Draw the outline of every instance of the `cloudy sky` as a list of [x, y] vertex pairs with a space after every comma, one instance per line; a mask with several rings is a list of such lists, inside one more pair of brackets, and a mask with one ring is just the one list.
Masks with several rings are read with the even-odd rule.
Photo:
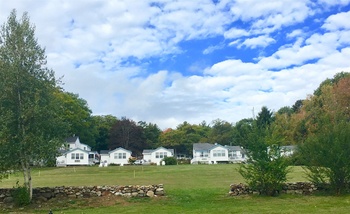
[[185, 121], [196, 125], [205, 119], [208, 123], [217, 118], [233, 123], [245, 118], [252, 117], [254, 108], [255, 115], [263, 105], [276, 112], [280, 107], [293, 105], [296, 100], [305, 98], [315, 90], [322, 81], [341, 71], [350, 72], [350, 0], [162, 0], [49, 0], [2, 0], [0, 7], [0, 23], [4, 23], [14, 7], [20, 17], [25, 10], [36, 27], [36, 35], [40, 44], [45, 47], [48, 58], [48, 66], [56, 72], [57, 77], [63, 76], [64, 90], [78, 94], [86, 100], [95, 115], [111, 114], [120, 117], [124, 116], [137, 121], [141, 120], [158, 124], [161, 128], [174, 127]]

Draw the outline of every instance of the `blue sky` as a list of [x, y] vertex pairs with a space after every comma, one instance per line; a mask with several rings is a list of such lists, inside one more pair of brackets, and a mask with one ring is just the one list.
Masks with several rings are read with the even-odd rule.
[[87, 101], [94, 114], [99, 115], [111, 114], [120, 117], [125, 116], [136, 121], [141, 120], [158, 124], [163, 129], [176, 126], [185, 121], [196, 124], [204, 120], [208, 123], [218, 118], [234, 123], [244, 118], [251, 118], [253, 109], [257, 113], [263, 105], [275, 111], [284, 106], [291, 106], [299, 99], [304, 99], [315, 90], [322, 81], [341, 71], [350, 72], [350, 0], [268, 0], [262, 1], [254, 0], [157, 0], [116, 0], [112, 1], [92, 0], [35, 0], [30, 1], [18, 0], [2, 1], [0, 8], [0, 22], [4, 23], [13, 8], [17, 9], [19, 17], [25, 10], [29, 13], [31, 20], [36, 26], [36, 35], [40, 44], [45, 47], [48, 58], [48, 66], [54, 70], [58, 78], [63, 76], [64, 90], [78, 94]]

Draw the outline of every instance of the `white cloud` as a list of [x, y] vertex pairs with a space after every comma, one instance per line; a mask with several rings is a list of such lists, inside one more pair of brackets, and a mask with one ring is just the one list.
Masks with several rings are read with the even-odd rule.
[[298, 29], [294, 30], [290, 33], [289, 33], [285, 36], [288, 38], [294, 38], [303, 34], [303, 31], [301, 29]]
[[248, 22], [254, 20], [252, 27], [253, 30], [262, 33], [269, 33], [274, 31], [278, 29], [282, 26], [288, 26], [293, 24], [302, 22], [311, 12], [307, 4], [307, 1], [301, 0], [286, 0], [282, 1], [276, 0], [263, 1], [243, 0], [238, 0], [232, 4], [230, 9], [232, 15], [234, 19], [240, 19], [243, 21]]
[[247, 39], [239, 45], [239, 47], [244, 46], [248, 47], [249, 48], [254, 48], [252, 49], [259, 47], [265, 47], [276, 41], [272, 38], [266, 35], [262, 35], [257, 37]]
[[223, 44], [216, 45], [212, 45], [205, 49], [205, 51], [204, 49], [202, 53], [205, 54], [209, 54], [217, 50], [219, 50], [223, 48], [224, 48], [224, 44], [222, 43]]
[[340, 13], [337, 14], [329, 16], [322, 27], [326, 29], [331, 31], [338, 30], [346, 29], [350, 29], [350, 21], [349, 23], [350, 17], [350, 11], [346, 12]]
[[243, 29], [239, 29], [234, 27], [235, 28], [232, 28], [228, 30], [224, 33], [224, 37], [227, 39], [232, 39], [248, 36], [251, 34], [249, 32]]
[[[95, 114], [112, 114], [118, 117], [125, 116], [133, 119], [156, 123], [162, 128], [173, 127], [185, 121], [192, 123], [199, 123], [204, 120], [209, 121], [219, 118], [232, 122], [252, 116], [253, 107], [256, 114], [263, 105], [275, 110], [283, 106], [291, 105], [298, 99], [302, 99], [315, 90], [320, 82], [340, 71], [350, 71], [350, 41], [349, 12], [336, 13], [319, 19], [325, 33], [310, 26], [304, 28], [300, 26], [308, 18], [313, 18], [313, 14], [322, 12], [323, 5], [334, 6], [346, 5], [350, 1], [322, 1], [322, 6], [314, 2], [299, 0], [274, 0], [264, 1], [242, 0], [222, 0], [215, 4], [210, 0], [183, 0], [175, 1], [171, 0], [130, 2], [126, 0], [114, 1], [69, 1], [65, 0], [37, 1], [10, 0], [0, 6], [0, 23], [4, 22], [12, 8], [18, 8], [18, 15], [26, 10], [35, 24], [39, 43], [46, 47], [49, 66], [55, 70], [57, 76], [64, 76], [64, 89], [78, 94], [87, 101]], [[202, 45], [190, 47], [200, 54], [185, 66], [186, 71], [164, 64], [159, 63], [157, 68], [148, 67], [148, 60], [156, 62], [168, 57], [185, 53], [191, 58], [194, 52], [188, 52], [181, 43], [191, 42]], [[248, 54], [257, 55], [255, 48], [268, 48], [268, 55], [260, 57], [257, 62]], [[184, 61], [179, 61], [174, 57], [174, 63], [183, 65]], [[286, 42], [280, 38], [290, 38]], [[236, 49], [245, 45], [246, 49]], [[214, 51], [219, 50], [222, 57]]]
[[339, 5], [346, 5], [350, 3], [350, 0], [319, 0], [320, 3], [330, 6]]

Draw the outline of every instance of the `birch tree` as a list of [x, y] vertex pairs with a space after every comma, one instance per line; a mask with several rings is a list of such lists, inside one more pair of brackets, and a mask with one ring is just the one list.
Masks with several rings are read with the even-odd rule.
[[0, 33], [0, 140], [0, 169], [3, 173], [7, 170], [19, 170], [23, 172], [24, 180], [24, 186], [28, 189], [30, 200], [32, 197], [32, 184], [31, 167], [32, 165], [44, 162], [55, 155], [58, 147], [63, 143], [65, 125], [59, 117], [59, 104], [54, 95], [58, 90], [57, 83], [52, 70], [46, 67], [47, 62], [44, 48], [39, 45], [35, 36], [35, 28], [30, 22], [28, 14], [24, 13], [22, 17], [18, 19], [16, 14], [16, 10], [13, 10], [8, 18], [7, 22], [1, 26]]

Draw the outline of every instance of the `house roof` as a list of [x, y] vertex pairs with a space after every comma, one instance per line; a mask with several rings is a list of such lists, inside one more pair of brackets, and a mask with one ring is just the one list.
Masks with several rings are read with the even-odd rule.
[[194, 143], [193, 145], [193, 149], [197, 151], [205, 150], [208, 151], [213, 149], [217, 147], [222, 147], [228, 149], [230, 151], [239, 151], [244, 152], [242, 148], [239, 146], [229, 146], [227, 145], [223, 146], [219, 144], [202, 143]]
[[218, 145], [207, 143], [194, 143], [193, 145], [193, 149], [198, 151], [199, 150], [208, 150], [208, 151], [212, 149], [214, 147]]
[[289, 151], [293, 151], [297, 149], [297, 146], [295, 145], [289, 145], [285, 146], [280, 146], [280, 149]]
[[168, 151], [172, 153], [173, 155], [174, 153], [174, 149], [167, 149], [163, 147], [159, 147], [156, 149], [151, 149], [143, 150], [142, 154], [149, 154], [157, 151], [158, 150], [163, 149]]
[[91, 149], [91, 147], [89, 145], [81, 143], [81, 146], [85, 146]]
[[68, 137], [66, 140], [66, 142], [71, 143], [77, 142], [75, 141], [80, 137], [76, 136], [71, 136], [73, 137]]
[[239, 146], [229, 146], [225, 145], [226, 148], [230, 151], [243, 151], [243, 149]]
[[103, 154], [108, 154], [109, 152], [109, 150], [100, 150], [100, 154], [102, 155]]
[[118, 150], [122, 150], [129, 153], [133, 153], [129, 150], [127, 150], [121, 147], [119, 147], [115, 149], [108, 152], [108, 153], [112, 153]]
[[76, 149], [69, 150], [64, 153], [65, 154], [71, 153], [74, 152], [79, 151], [89, 154], [89, 151], [84, 150], [79, 148], [74, 148]]

